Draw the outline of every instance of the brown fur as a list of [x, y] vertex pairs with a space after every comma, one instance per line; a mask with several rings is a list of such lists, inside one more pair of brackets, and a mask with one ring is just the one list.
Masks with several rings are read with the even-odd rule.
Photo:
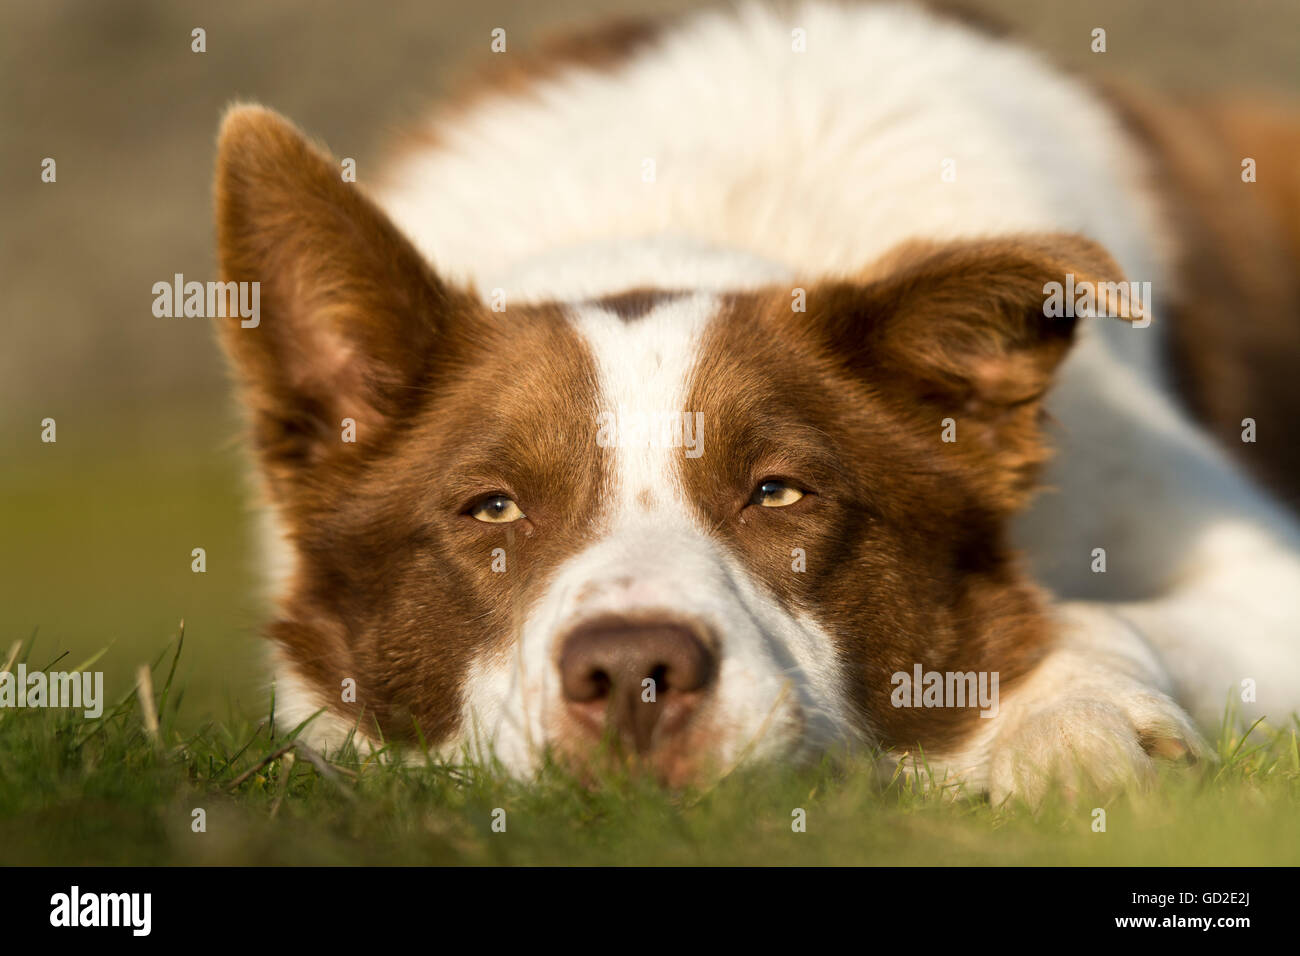
[[[333, 161], [268, 111], [233, 113], [223, 128], [217, 178], [218, 233], [224, 280], [261, 280], [263, 320], [256, 330], [229, 319], [220, 331], [248, 404], [254, 447], [299, 562], [271, 631], [301, 675], [343, 716], [372, 718], [385, 738], [445, 740], [460, 729], [461, 690], [472, 663], [507, 652], [524, 615], [560, 564], [590, 543], [610, 478], [609, 455], [594, 442], [597, 386], [593, 360], [558, 306], [516, 307], [502, 317], [439, 278]], [[938, 751], [956, 746], [978, 722], [974, 708], [893, 708], [891, 675], [902, 670], [997, 671], [1004, 693], [1032, 668], [1051, 640], [1042, 599], [1007, 548], [1003, 525], [1027, 501], [1047, 452], [1040, 433], [1041, 399], [1073, 337], [1073, 320], [1043, 318], [1043, 283], [1071, 274], [1100, 281], [1121, 278], [1105, 252], [1077, 236], [1037, 236], [991, 241], [904, 244], [850, 282], [809, 283], [807, 314], [792, 314], [788, 288], [731, 296], [704, 344], [685, 407], [721, 424], [708, 457], [682, 460], [684, 485], [701, 518], [790, 611], [809, 614], [833, 635], [861, 729], [882, 743]], [[1158, 183], [1178, 226], [1183, 284], [1161, 299], [1179, 387], [1196, 413], [1294, 503], [1298, 495], [1300, 380], [1288, 367], [1300, 348], [1300, 180], [1294, 175], [1300, 128], [1288, 117], [1171, 110], [1126, 98], [1123, 114], [1160, 161]], [[611, 69], [658, 38], [657, 24], [622, 23], [491, 64], [495, 78], [452, 106], [465, 110], [486, 95], [524, 93], [566, 68]], [[507, 526], [478, 523], [466, 511], [492, 492], [524, 504], [527, 517]], [[790, 508], [767, 509], [748, 503], [755, 484], [780, 477], [810, 492]], [[668, 776], [685, 783], [709, 742], [703, 721], [679, 744]], [[632, 321], [673, 293], [645, 288], [610, 297], [601, 304]], [[1260, 444], [1244, 447], [1237, 436], [1243, 416], [1260, 421]], [[1241, 154], [1260, 160], [1260, 184], [1240, 183]], [[338, 687], [347, 676], [358, 681], [358, 704], [343, 704]], [[790, 573], [791, 547], [806, 550], [807, 573]], [[339, 440], [343, 417], [357, 421], [357, 444]], [[944, 418], [956, 420], [957, 443], [939, 441]], [[497, 547], [504, 549], [511, 573], [491, 572]]]
[[[1108, 96], [1157, 165], [1151, 186], [1162, 199], [1175, 228], [1178, 280], [1171, 290], [1156, 290], [1175, 384], [1190, 411], [1243, 463], [1292, 506], [1300, 509], [1300, 377], [1294, 369], [1300, 350], [1300, 146], [1300, 111], [1248, 104], [1185, 106], [1111, 87]], [[1258, 183], [1243, 183], [1241, 162], [1246, 156], [1256, 159]], [[1256, 419], [1259, 439], [1253, 444], [1241, 441], [1242, 419]]]
[[[217, 182], [219, 242], [224, 280], [262, 281], [262, 322], [252, 330], [228, 319], [220, 330], [250, 410], [253, 444], [299, 560], [297, 573], [270, 631], [302, 674], [338, 712], [355, 720], [364, 710], [388, 736], [409, 736], [416, 725], [432, 741], [457, 729], [461, 683], [472, 660], [506, 644], [547, 569], [581, 546], [603, 487], [602, 457], [587, 433], [596, 413], [594, 371], [574, 332], [553, 307], [516, 308], [507, 319], [440, 283], [381, 214], [287, 124], [266, 110], [234, 111], [222, 129]], [[510, 526], [479, 523], [465, 512], [494, 489], [531, 503], [528, 518]], [[340, 682], [349, 676], [358, 682], [357, 705], [340, 702]], [[511, 574], [491, 572], [494, 547], [505, 548]], [[341, 442], [341, 418], [357, 419], [357, 444]], [[588, 443], [592, 454], [573, 455]]]
[[665, 21], [640, 17], [625, 17], [610, 20], [583, 30], [570, 31], [542, 39], [529, 50], [518, 52], [507, 47], [507, 52], [493, 55], [447, 102], [452, 109], [469, 109], [485, 97], [497, 95], [517, 96], [530, 94], [541, 83], [575, 68], [599, 71], [612, 69], [653, 44], [661, 35]]
[[[682, 462], [687, 487], [702, 516], [790, 609], [805, 612], [834, 635], [862, 728], [886, 744], [937, 751], [954, 747], [978, 722], [975, 709], [893, 707], [891, 676], [920, 662], [926, 671], [998, 671], [1003, 691], [1033, 667], [1049, 640], [1040, 596], [1016, 564], [1003, 536], [1004, 519], [1023, 505], [1046, 452], [1039, 433], [1040, 399], [1073, 334], [1073, 320], [1044, 318], [1042, 285], [1069, 272], [1111, 280], [1119, 270], [1097, 246], [1075, 237], [1026, 237], [1016, 240], [909, 245], [888, 256], [875, 282], [811, 285], [806, 314], [792, 313], [790, 289], [734, 296], [704, 345], [686, 406], [719, 423], [710, 455]], [[746, 504], [748, 493], [761, 481], [775, 476], [810, 492], [794, 505], [774, 510]], [[957, 422], [957, 442], [941, 442], [941, 421], [950, 416]], [[791, 548], [806, 551], [807, 572], [791, 573]]]
[[[533, 95], [540, 85], [571, 70], [605, 71], [615, 69], [655, 42], [669, 21], [665, 19], [625, 17], [613, 19], [584, 30], [566, 32], [541, 40], [531, 49], [520, 50], [508, 36], [506, 52], [482, 56], [454, 82], [450, 93], [440, 98], [432, 112], [440, 117], [439, 126], [447, 124], [481, 106], [486, 99]], [[429, 149], [438, 143], [438, 130], [426, 124], [416, 128], [401, 131], [387, 145], [385, 155], [397, 160], [404, 155]]]
[[[558, 306], [531, 306], [498, 315], [437, 278], [357, 187], [343, 182], [332, 161], [267, 110], [233, 112], [223, 128], [216, 184], [223, 279], [262, 282], [263, 316], [254, 330], [227, 319], [220, 334], [242, 385], [260, 463], [299, 560], [271, 632], [300, 674], [342, 717], [373, 720], [384, 738], [446, 740], [459, 729], [462, 686], [473, 662], [505, 654], [556, 567], [591, 542], [610, 479], [609, 452], [596, 446], [597, 382], [592, 358]], [[975, 710], [892, 708], [890, 675], [920, 662], [928, 671], [997, 671], [1005, 689], [1032, 666], [1048, 640], [1039, 595], [1021, 574], [1003, 539], [1003, 523], [1026, 500], [1045, 452], [1039, 432], [1040, 399], [1073, 334], [1073, 320], [1043, 318], [1043, 284], [1067, 273], [1108, 280], [1117, 269], [1097, 246], [1073, 236], [1031, 236], [1014, 239], [902, 246], [854, 281], [810, 285], [807, 314], [792, 313], [788, 288], [733, 296], [703, 346], [686, 406], [724, 424], [709, 455], [682, 463], [687, 493], [708, 525], [788, 608], [809, 613], [834, 635], [863, 731], [886, 743], [937, 750], [954, 745], [971, 728]], [[666, 776], [682, 783], [709, 745], [710, 723], [701, 719], [667, 758]], [[783, 477], [810, 493], [792, 507], [768, 510], [748, 503], [754, 485], [767, 477]], [[527, 516], [512, 524], [485, 524], [467, 512], [493, 493], [519, 501]], [[606, 301], [630, 319], [652, 307], [663, 292], [640, 290]], [[790, 574], [790, 547], [806, 549], [808, 573]], [[357, 682], [357, 704], [343, 704], [338, 690], [349, 676]], [[957, 443], [939, 441], [945, 417], [957, 420]], [[340, 441], [345, 416], [357, 420], [357, 443]], [[494, 548], [504, 548], [509, 574], [492, 572]]]
[[608, 296], [595, 301], [593, 305], [610, 312], [626, 320], [631, 321], [642, 317], [657, 307], [681, 295], [670, 291], [640, 288]]
[[[542, 84], [570, 70], [608, 71], [618, 68], [653, 46], [682, 15], [616, 17], [583, 29], [573, 29], [543, 38], [522, 52], [508, 44], [506, 53], [491, 54], [470, 71], [440, 106], [453, 112], [466, 112], [492, 96], [530, 96]], [[965, 0], [917, 0], [918, 4], [938, 16], [992, 37], [1001, 37], [1011, 32], [1007, 22]]]
[[[529, 47], [519, 48], [516, 37], [508, 36], [506, 53], [487, 53], [475, 58], [453, 83], [450, 92], [440, 97], [431, 112], [439, 117], [438, 127], [454, 122], [492, 98], [533, 96], [543, 84], [570, 71], [606, 72], [619, 69], [656, 44], [684, 14], [653, 16], [618, 16], [582, 29], [571, 29], [539, 39]], [[918, 4], [941, 17], [992, 37], [1007, 36], [1011, 31], [1007, 22], [965, 0], [917, 0]], [[410, 153], [423, 151], [438, 144], [438, 128], [425, 124], [417, 128], [399, 131], [386, 145], [383, 155], [399, 160]]]

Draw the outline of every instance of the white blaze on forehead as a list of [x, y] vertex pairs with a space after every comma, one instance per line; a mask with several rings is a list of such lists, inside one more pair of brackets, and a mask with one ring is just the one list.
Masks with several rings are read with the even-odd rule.
[[[565, 732], [564, 704], [557, 662], [563, 640], [579, 623], [605, 614], [652, 613], [694, 622], [714, 641], [719, 664], [715, 687], [698, 718], [715, 729], [708, 756], [726, 766], [741, 756], [795, 751], [853, 734], [833, 640], [812, 620], [796, 617], [763, 588], [741, 559], [727, 551], [696, 516], [680, 479], [687, 448], [665, 444], [657, 431], [628, 444], [620, 426], [606, 450], [612, 469], [610, 498], [599, 508], [603, 525], [592, 544], [559, 567], [539, 601], [528, 610], [510, 661], [478, 661], [467, 679], [463, 712], [467, 737], [490, 741], [498, 758], [517, 772], [533, 766], [540, 747]], [[702, 410], [686, 408], [687, 394], [707, 328], [721, 304], [716, 296], [698, 293], [665, 299], [638, 318], [625, 319], [596, 303], [570, 306], [571, 320], [589, 348], [598, 376], [597, 410], [617, 415], [616, 422], [640, 416], [651, 422]], [[715, 424], [705, 414], [698, 439], [706, 456]], [[599, 441], [599, 421], [592, 419], [592, 441]]]
[[[678, 459], [686, 458], [687, 448], [668, 445], [662, 424], [676, 415], [677, 429], [670, 434], [699, 443], [691, 455], [706, 448], [711, 424], [686, 406], [686, 392], [704, 332], [719, 307], [715, 296], [697, 294], [668, 298], [640, 317], [628, 320], [595, 304], [573, 307], [573, 321], [591, 351], [599, 378], [598, 410], [604, 417], [592, 422], [593, 436], [614, 416], [616, 442], [609, 450], [614, 464], [613, 485], [615, 497], [609, 512], [615, 522], [641, 508], [637, 501], [647, 492], [654, 508], [687, 507], [680, 483]], [[647, 435], [634, 434], [631, 427], [638, 423], [650, 426]], [[683, 431], [682, 419], [688, 414], [690, 420]]]

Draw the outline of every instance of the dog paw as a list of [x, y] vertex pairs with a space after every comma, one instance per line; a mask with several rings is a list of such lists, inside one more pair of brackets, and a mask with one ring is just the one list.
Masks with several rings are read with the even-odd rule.
[[1014, 797], [1036, 806], [1054, 786], [1069, 798], [1082, 794], [1105, 794], [1148, 782], [1155, 772], [1154, 758], [1194, 761], [1208, 754], [1197, 732], [1179, 706], [1161, 694], [1144, 693], [1135, 686], [1127, 696], [1104, 699], [1097, 695], [1067, 698], [1025, 713], [1013, 729], [998, 736], [991, 757], [988, 782], [990, 799], [997, 804]]
[[1054, 787], [1069, 798], [1087, 793], [1101, 795], [1148, 782], [1154, 775], [1156, 758], [1194, 762], [1212, 755], [1187, 714], [1161, 688], [1162, 678], [1157, 661], [1131, 625], [1097, 605], [1067, 605], [1061, 609], [1061, 642], [1004, 705], [990, 749], [986, 780], [990, 798], [996, 805], [1012, 798], [1037, 806]]

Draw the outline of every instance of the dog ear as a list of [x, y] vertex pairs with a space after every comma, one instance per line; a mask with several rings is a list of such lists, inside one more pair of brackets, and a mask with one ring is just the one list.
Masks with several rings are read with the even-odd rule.
[[[444, 286], [419, 254], [357, 186], [342, 179], [342, 167], [276, 113], [253, 105], [229, 110], [220, 131], [215, 190], [219, 259], [224, 282], [258, 283], [259, 313], [254, 320], [220, 319], [220, 337], [233, 366], [251, 415], [254, 443], [274, 488], [303, 474], [306, 468], [382, 442], [420, 400], [422, 382], [445, 353], [454, 314], [477, 308], [468, 295]], [[345, 418], [355, 421], [355, 445], [345, 440]]]
[[[969, 459], [1013, 505], [1023, 499], [1046, 453], [1040, 436], [1041, 401], [1074, 337], [1078, 317], [1061, 296], [1071, 287], [1094, 293], [1091, 315], [1129, 313], [1120, 267], [1099, 244], [1075, 235], [1052, 235], [942, 243], [914, 242], [897, 247], [871, 267], [860, 282], [836, 284], [819, 295], [814, 325], [827, 348], [876, 392], [947, 445], [942, 451]], [[947, 436], [940, 424], [952, 420]]]

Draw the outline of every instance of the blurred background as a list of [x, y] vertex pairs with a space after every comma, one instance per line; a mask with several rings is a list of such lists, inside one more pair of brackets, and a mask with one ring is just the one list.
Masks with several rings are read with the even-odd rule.
[[[661, 14], [698, 6], [681, 0], [549, 0], [545, 3], [431, 0], [364, 4], [293, 0], [213, 4], [176, 0], [53, 1], [10, 3], [0, 9], [0, 557], [0, 665], [12, 641], [38, 635], [31, 665], [44, 665], [66, 651], [65, 668], [110, 645], [101, 663], [111, 694], [129, 689], [135, 666], [158, 655], [184, 617], [188, 635], [179, 675], [188, 688], [182, 720], [265, 711], [267, 685], [257, 633], [264, 614], [251, 529], [247, 475], [221, 359], [206, 319], [153, 317], [151, 286], [180, 272], [188, 279], [216, 279], [210, 189], [216, 124], [225, 104], [241, 97], [277, 107], [342, 156], [356, 157], [362, 184], [382, 167], [381, 149], [433, 98], [487, 60], [491, 29], [505, 27], [511, 51], [523, 51], [540, 37], [614, 15]], [[990, 13], [1068, 65], [1184, 93], [1242, 91], [1287, 97], [1300, 96], [1300, 2], [1288, 0], [972, 0], [962, 5]], [[1090, 53], [1090, 30], [1107, 29], [1108, 52]], [[206, 548], [207, 573], [191, 572], [191, 550]], [[206, 53], [191, 53], [191, 29], [206, 29]], [[41, 420], [57, 421], [57, 443], [41, 443]], [[57, 161], [57, 183], [39, 178], [45, 156]]]

